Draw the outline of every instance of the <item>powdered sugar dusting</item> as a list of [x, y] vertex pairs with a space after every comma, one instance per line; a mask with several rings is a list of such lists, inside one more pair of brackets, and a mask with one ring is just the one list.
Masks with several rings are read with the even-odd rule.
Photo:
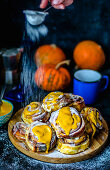
[[39, 26], [34, 26], [30, 25], [27, 21], [26, 24], [26, 31], [28, 36], [32, 42], [36, 42], [36, 40], [39, 41], [40, 39], [40, 37], [44, 36], [45, 37], [46, 36], [48, 32], [48, 28], [43, 24]]
[[[76, 156], [74, 155], [68, 155], [61, 153], [56, 150], [52, 151], [54, 152], [49, 152], [47, 156], [47, 157], [54, 158], [71, 158]], [[79, 153], [78, 155], [80, 155]]]

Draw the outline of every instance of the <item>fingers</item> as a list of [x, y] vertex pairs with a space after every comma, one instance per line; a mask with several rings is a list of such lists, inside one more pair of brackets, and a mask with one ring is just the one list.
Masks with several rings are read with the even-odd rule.
[[74, 0], [64, 0], [63, 4], [65, 5], [63, 6], [68, 6], [72, 4]]
[[72, 4], [74, 0], [51, 0], [51, 4], [54, 8], [59, 9], [65, 9], [65, 7], [71, 5]]
[[[57, 9], [65, 9], [65, 6], [68, 6], [72, 4], [74, 0], [50, 0], [52, 6]], [[48, 0], [41, 0], [40, 8], [46, 8], [46, 7], [48, 4]]]
[[54, 8], [57, 9], [65, 9], [65, 8], [64, 4], [59, 4], [61, 5], [54, 5]]
[[47, 6], [48, 2], [48, 0], [41, 0], [40, 8], [45, 8]]
[[64, 3], [63, 5], [64, 0], [51, 0], [51, 5], [56, 9], [65, 9]]
[[51, 0], [51, 2], [52, 6], [57, 5], [59, 5], [63, 3], [65, 1], [63, 0]]

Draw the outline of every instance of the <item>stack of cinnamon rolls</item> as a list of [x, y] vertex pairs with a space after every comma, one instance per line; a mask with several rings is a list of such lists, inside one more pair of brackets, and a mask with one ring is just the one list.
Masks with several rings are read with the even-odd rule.
[[39, 152], [44, 151], [42, 152], [48, 153], [49, 151], [50, 150], [54, 148], [58, 151], [65, 154], [76, 154], [80, 152], [85, 151], [90, 145], [93, 138], [97, 131], [98, 131], [103, 128], [102, 119], [102, 117], [100, 113], [96, 108], [90, 107], [86, 107], [84, 101], [84, 100], [81, 96], [70, 94], [72, 93], [55, 92], [51, 92], [43, 99], [42, 103], [37, 102], [33, 102], [26, 106], [21, 114], [22, 122], [17, 122], [13, 127], [12, 132], [15, 138], [20, 141], [25, 142], [30, 149], [35, 152]]

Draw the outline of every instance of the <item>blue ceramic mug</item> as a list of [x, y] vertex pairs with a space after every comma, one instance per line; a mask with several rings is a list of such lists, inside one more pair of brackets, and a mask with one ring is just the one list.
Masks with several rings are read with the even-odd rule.
[[[92, 104], [97, 100], [99, 93], [105, 91], [103, 90], [107, 89], [109, 82], [109, 77], [107, 75], [103, 75], [103, 76], [98, 72], [93, 70], [85, 69], [83, 70], [79, 70], [74, 73], [73, 86], [73, 92], [75, 95], [79, 95], [83, 97], [85, 101], [85, 104]], [[101, 86], [103, 79], [105, 83], [102, 88]]]

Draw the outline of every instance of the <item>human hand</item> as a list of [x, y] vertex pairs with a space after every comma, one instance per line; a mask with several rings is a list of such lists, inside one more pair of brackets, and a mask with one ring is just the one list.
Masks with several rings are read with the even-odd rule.
[[[65, 7], [71, 5], [72, 4], [74, 0], [50, 0], [50, 2], [53, 7], [57, 9], [65, 9]], [[40, 8], [45, 8], [48, 4], [48, 2], [49, 0], [41, 0]]]

